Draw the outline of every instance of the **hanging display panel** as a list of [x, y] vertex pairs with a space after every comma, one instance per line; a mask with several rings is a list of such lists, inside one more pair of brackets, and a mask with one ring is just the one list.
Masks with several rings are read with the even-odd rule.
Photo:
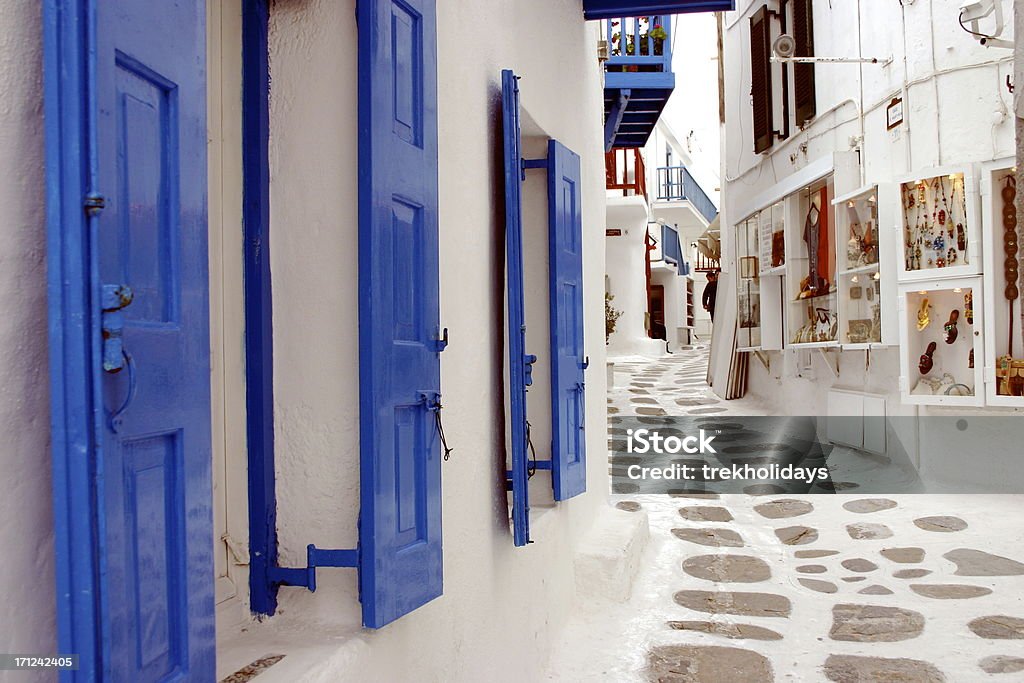
[[1024, 406], [1024, 323], [1022, 319], [1020, 271], [1022, 264], [1022, 253], [1020, 249], [1021, 227], [1018, 223], [1016, 204], [1019, 196], [1013, 159], [986, 165], [982, 172], [982, 199], [986, 300], [986, 401], [991, 405]]

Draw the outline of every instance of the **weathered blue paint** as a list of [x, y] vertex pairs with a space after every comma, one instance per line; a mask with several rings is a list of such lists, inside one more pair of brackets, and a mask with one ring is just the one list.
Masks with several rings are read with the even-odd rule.
[[[80, 670], [62, 674], [65, 680], [166, 680], [180, 675], [203, 681], [214, 678], [212, 525], [206, 224], [205, 4], [48, 0], [45, 6], [48, 150], [50, 318], [52, 361], [55, 526], [58, 575], [59, 651], [81, 654]], [[120, 372], [115, 360], [105, 367], [101, 332], [103, 309], [120, 308], [111, 327], [121, 329], [123, 356], [130, 372]], [[100, 283], [129, 285], [135, 297], [105, 302]]]
[[268, 6], [265, 0], [243, 2], [242, 17], [243, 83], [242, 93], [243, 111], [242, 129], [245, 341], [250, 553], [250, 609], [258, 615], [273, 615], [276, 609], [278, 585], [270, 575], [277, 562], [276, 502], [273, 403], [273, 331], [270, 259], [269, 178], [269, 125]]
[[438, 340], [443, 340], [439, 324], [437, 82], [435, 0], [359, 0], [357, 7], [359, 46], [359, 241], [360, 473], [359, 583], [364, 626], [379, 628], [442, 594], [441, 463], [434, 411], [439, 409], [440, 367]]
[[565, 500], [586, 491], [585, 389], [584, 372], [588, 364], [584, 344], [582, 202], [580, 157], [556, 140], [550, 140], [548, 148], [549, 278], [551, 360], [552, 452], [552, 478], [555, 500]]
[[532, 383], [532, 364], [537, 358], [525, 352], [526, 332], [523, 280], [521, 193], [525, 169], [521, 151], [519, 98], [518, 79], [511, 70], [502, 70], [502, 105], [503, 111], [506, 257], [509, 379], [509, 403], [510, 413], [508, 421], [511, 447], [511, 468], [508, 472], [507, 486], [512, 492], [513, 541], [517, 547], [530, 543], [529, 527], [527, 406], [526, 387]]
[[79, 654], [79, 671], [61, 673], [61, 681], [92, 682], [102, 678], [104, 661], [100, 620], [100, 557], [104, 548], [96, 506], [101, 484], [93, 475], [97, 431], [95, 383], [96, 369], [102, 358], [98, 330], [94, 329], [93, 299], [98, 295], [98, 281], [89, 256], [94, 220], [83, 209], [82, 203], [95, 183], [90, 130], [94, 109], [90, 104], [88, 43], [94, 22], [92, 3], [85, 0], [44, 0], [43, 7], [44, 70], [46, 150], [48, 318], [51, 404], [51, 434], [57, 611], [57, 651]]
[[584, 16], [586, 20], [605, 19], [621, 16], [635, 16], [651, 14], [672, 14], [685, 13], [730, 11], [735, 9], [735, 0], [583, 0]]

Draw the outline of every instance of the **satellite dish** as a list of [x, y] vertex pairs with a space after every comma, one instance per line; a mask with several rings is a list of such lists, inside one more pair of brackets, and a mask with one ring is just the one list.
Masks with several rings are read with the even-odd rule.
[[789, 58], [794, 56], [795, 49], [796, 45], [795, 40], [790, 34], [783, 34], [774, 41], [772, 48], [774, 55], [779, 58]]

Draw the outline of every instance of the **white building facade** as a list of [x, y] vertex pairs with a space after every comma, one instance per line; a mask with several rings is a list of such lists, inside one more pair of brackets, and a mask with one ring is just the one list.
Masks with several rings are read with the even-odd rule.
[[[726, 273], [719, 288], [719, 311], [737, 332], [716, 336], [713, 348], [714, 390], [725, 392], [732, 355], [738, 349], [760, 359], [749, 363], [749, 392], [792, 415], [919, 416], [1009, 414], [1024, 405], [1005, 385], [1014, 358], [1022, 358], [1020, 301], [1009, 288], [1017, 278], [1019, 254], [1008, 252], [1015, 195], [1011, 178], [1016, 169], [1012, 86], [1014, 3], [997, 1], [975, 25], [957, 2], [837, 3], [814, 0], [749, 0], [724, 15], [725, 127], [721, 219]], [[916, 463], [939, 479], [960, 477], [990, 485], [1014, 481], [1003, 455], [1013, 448], [991, 435], [989, 466], [965, 473], [942, 444], [951, 435], [940, 428], [906, 437]], [[1002, 39], [984, 45], [968, 30]]]

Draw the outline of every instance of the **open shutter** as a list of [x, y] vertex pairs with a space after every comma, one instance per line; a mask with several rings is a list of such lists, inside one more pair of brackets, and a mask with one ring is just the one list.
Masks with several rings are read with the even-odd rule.
[[440, 403], [438, 235], [436, 84], [436, 25], [434, 0], [359, 0], [358, 5], [359, 68], [359, 303], [361, 504], [360, 525], [360, 588], [364, 625], [379, 628], [442, 594], [441, 495], [441, 464], [435, 419]]
[[770, 15], [767, 6], [763, 6], [754, 13], [750, 20], [751, 90], [753, 118], [754, 153], [762, 153], [771, 148], [774, 140], [774, 107], [772, 93]]
[[[816, 115], [815, 68], [814, 63], [794, 63], [794, 82], [796, 117], [796, 126], [802, 126]], [[793, 35], [795, 43], [795, 55], [799, 57], [814, 57], [812, 0], [795, 0]]]
[[527, 357], [525, 350], [526, 333], [523, 282], [521, 195], [523, 167], [521, 151], [518, 79], [511, 70], [503, 70], [502, 75], [502, 99], [504, 142], [504, 158], [507, 308], [507, 334], [509, 391], [511, 467], [507, 483], [512, 492], [513, 506], [512, 511], [514, 544], [520, 547], [529, 543], [529, 525], [526, 387], [529, 383], [529, 370], [534, 357]]
[[580, 157], [555, 140], [550, 140], [548, 148], [550, 313], [552, 416], [553, 449], [552, 458], [552, 476], [555, 500], [565, 500], [586, 491], [584, 373], [587, 363], [584, 350], [582, 230], [580, 169]]

